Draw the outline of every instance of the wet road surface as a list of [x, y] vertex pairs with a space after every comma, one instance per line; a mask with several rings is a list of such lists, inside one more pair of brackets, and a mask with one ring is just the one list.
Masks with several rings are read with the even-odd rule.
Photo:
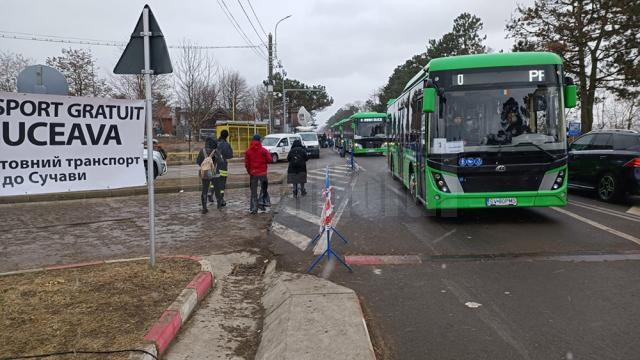
[[[357, 157], [362, 170], [355, 174], [345, 171], [345, 160], [328, 151], [308, 169], [319, 178], [310, 178], [310, 195], [304, 199], [284, 198], [273, 222], [282, 225], [272, 238], [274, 251], [278, 253], [281, 266], [288, 270], [305, 271], [315, 257], [307, 241], [318, 233], [317, 218], [320, 214], [323, 167], [330, 166], [333, 183], [341, 188], [335, 191], [334, 206], [340, 217], [336, 226], [349, 241], [348, 245], [334, 240], [337, 253], [348, 256], [365, 256], [364, 263], [373, 259], [378, 265], [354, 265], [353, 275], [339, 265], [323, 262], [317, 273], [356, 290], [362, 298], [369, 317], [369, 325], [383, 350], [379, 354], [382, 359], [637, 359], [640, 349], [635, 330], [640, 328], [640, 312], [637, 306], [640, 295], [640, 217], [637, 213], [640, 202], [634, 197], [624, 204], [608, 204], [597, 201], [588, 193], [571, 193], [569, 206], [561, 208], [505, 209], [451, 213], [442, 218], [435, 218], [413, 203], [398, 181], [391, 179], [386, 169], [386, 157]], [[415, 255], [402, 265], [384, 265], [390, 256]]]

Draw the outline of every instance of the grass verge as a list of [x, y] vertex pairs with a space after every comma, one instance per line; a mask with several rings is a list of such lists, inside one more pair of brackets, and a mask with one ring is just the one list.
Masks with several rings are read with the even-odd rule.
[[[68, 351], [98, 351], [142, 348], [144, 334], [200, 270], [199, 262], [181, 259], [161, 259], [154, 270], [150, 268], [147, 261], [141, 261], [98, 265], [75, 269], [57, 270], [0, 277], [0, 358]], [[73, 359], [85, 359], [126, 358], [127, 354], [116, 356], [72, 356]]]

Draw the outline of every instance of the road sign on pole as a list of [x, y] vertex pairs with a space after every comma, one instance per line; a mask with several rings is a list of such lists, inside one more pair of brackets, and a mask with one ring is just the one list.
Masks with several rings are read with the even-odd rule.
[[17, 79], [17, 84], [18, 92], [25, 93], [48, 94], [67, 96], [69, 93], [69, 86], [63, 74], [51, 67], [44, 65], [33, 65], [27, 67], [20, 72]]
[[569, 122], [568, 124], [567, 135], [571, 137], [575, 137], [580, 135], [581, 133], [581, 123], [579, 122]]
[[[145, 68], [145, 48], [144, 44], [146, 40], [150, 41], [150, 62], [149, 66], [154, 75], [172, 73], [173, 71], [168, 49], [162, 32], [149, 6], [145, 5], [142, 13], [134, 29], [129, 42], [114, 69], [114, 74], [130, 74], [139, 75]], [[145, 11], [147, 11], [148, 21], [148, 31], [144, 31], [144, 23]]]
[[150, 266], [155, 266], [156, 259], [155, 248], [155, 209], [154, 186], [153, 147], [152, 106], [151, 74], [172, 73], [171, 62], [165, 41], [159, 26], [149, 6], [145, 5], [142, 13], [135, 27], [133, 34], [114, 70], [115, 74], [144, 74], [145, 84], [147, 152], [147, 175], [149, 214], [150, 252]]

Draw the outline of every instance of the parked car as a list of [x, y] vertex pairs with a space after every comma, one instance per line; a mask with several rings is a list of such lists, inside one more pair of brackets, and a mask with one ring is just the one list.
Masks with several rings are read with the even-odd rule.
[[[154, 149], [153, 153], [154, 169], [154, 179], [167, 173], [168, 169], [165, 155], [162, 153], [165, 151], [158, 151]], [[148, 152], [145, 144], [143, 152], [143, 159], [145, 167], [145, 171], [147, 171], [147, 162]], [[154, 138], [154, 147], [157, 146]]]
[[277, 162], [281, 159], [286, 159], [291, 148], [293, 141], [298, 140], [302, 141], [302, 138], [298, 134], [286, 133], [282, 133], [278, 134], [270, 134], [264, 137], [262, 141], [262, 145], [269, 151], [273, 159], [273, 163]]
[[599, 198], [604, 201], [614, 201], [619, 200], [626, 194], [630, 193], [637, 194], [640, 190], [640, 134], [634, 131], [618, 130], [599, 130], [590, 132], [575, 140], [569, 147], [569, 188], [596, 190]]
[[302, 142], [305, 147], [307, 151], [307, 155], [310, 157], [320, 158], [320, 146], [317, 134], [314, 132], [300, 132], [296, 133], [302, 138]]

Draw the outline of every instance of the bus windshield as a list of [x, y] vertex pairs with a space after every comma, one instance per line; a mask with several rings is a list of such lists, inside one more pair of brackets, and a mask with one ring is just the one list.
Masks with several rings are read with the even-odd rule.
[[[556, 151], [561, 152], [566, 149], [566, 144], [559, 87], [550, 85], [539, 85], [535, 86], [499, 87], [453, 90], [446, 91], [439, 99], [438, 109], [432, 118], [430, 130], [432, 153], [450, 153], [488, 151], [504, 151], [508, 148], [514, 151]], [[453, 141], [456, 146], [445, 146]]]
[[358, 122], [356, 132], [354, 138], [382, 137], [383, 139], [385, 136], [384, 129], [384, 125], [382, 120], [378, 121]]

